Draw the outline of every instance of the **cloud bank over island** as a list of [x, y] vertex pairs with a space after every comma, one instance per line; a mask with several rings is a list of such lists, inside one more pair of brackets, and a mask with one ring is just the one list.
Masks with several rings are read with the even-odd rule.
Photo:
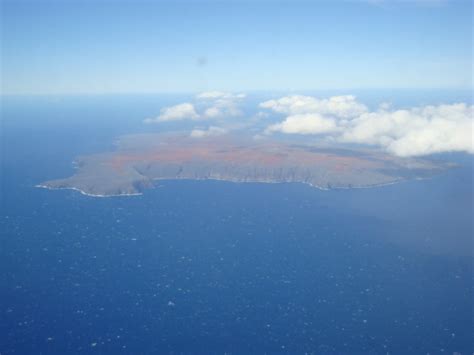
[[433, 105], [395, 110], [386, 105], [382, 105], [375, 111], [371, 111], [364, 105], [358, 102], [354, 96], [335, 96], [328, 99], [319, 99], [308, 96], [298, 96], [294, 95], [261, 103], [260, 107], [288, 115], [282, 122], [271, 125], [266, 129], [265, 133], [270, 134], [276, 132], [291, 134], [308, 134], [321, 135], [334, 141], [342, 143], [353, 143], [378, 146], [391, 153], [398, 156], [418, 156], [444, 152], [461, 151], [474, 153], [473, 142], [473, 107], [464, 103]]
[[214, 122], [206, 127], [196, 127], [190, 132], [191, 137], [200, 138], [225, 134], [230, 131], [250, 127], [242, 123], [247, 121], [264, 127], [258, 137], [268, 137], [275, 134], [314, 136], [315, 141], [330, 142], [335, 145], [354, 144], [376, 147], [399, 157], [421, 156], [447, 152], [461, 152], [474, 153], [473, 137], [474, 121], [474, 106], [463, 103], [442, 104], [396, 109], [387, 104], [381, 104], [376, 110], [371, 110], [353, 95], [334, 96], [326, 98], [303, 95], [291, 95], [260, 102], [257, 107], [258, 112], [251, 115], [245, 115], [241, 107], [246, 95], [215, 91], [197, 94], [193, 103], [183, 103], [161, 109], [160, 116], [145, 122], [160, 122], [184, 120], [193, 121], [206, 121]]

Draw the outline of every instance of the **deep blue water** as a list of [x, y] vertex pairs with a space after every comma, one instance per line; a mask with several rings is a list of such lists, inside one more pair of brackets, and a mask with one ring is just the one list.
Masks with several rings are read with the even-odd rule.
[[32, 187], [43, 180], [69, 175], [72, 171], [71, 160], [77, 155], [109, 149], [116, 135], [144, 130], [140, 120], [157, 112], [160, 106], [173, 98], [127, 98], [11, 99], [3, 106], [0, 272], [0, 354], [136, 354], [165, 353], [240, 354], [263, 353], [380, 354], [473, 353], [473, 326], [472, 157], [453, 155], [461, 166], [431, 180], [415, 181], [373, 189], [321, 191], [299, 184], [237, 184], [222, 182], [168, 181], [138, 197], [91, 198], [72, 191], [49, 191]]

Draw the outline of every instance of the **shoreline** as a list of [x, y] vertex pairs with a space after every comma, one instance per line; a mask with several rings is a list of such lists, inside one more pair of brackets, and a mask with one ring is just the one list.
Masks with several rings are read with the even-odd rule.
[[[242, 184], [249, 183], [272, 184], [283, 184], [288, 183], [303, 184], [322, 191], [340, 190], [359, 189], [365, 189], [381, 187], [397, 184], [408, 180], [405, 179], [400, 179], [395, 181], [364, 186], [345, 186], [326, 188], [328, 187], [323, 187], [306, 182], [276, 181], [238, 181], [229, 179], [209, 178], [156, 178], [152, 181], [177, 181], [181, 180], [198, 181], [219, 181], [237, 184], [238, 183]], [[95, 194], [87, 192], [76, 187], [52, 187], [42, 184], [33, 185], [36, 188], [41, 188], [51, 190], [72, 190], [77, 191], [83, 195], [90, 197], [100, 198], [117, 197], [122, 197], [139, 196], [143, 195], [143, 192], [125, 194], [111, 194], [107, 195], [101, 194]], [[423, 180], [426, 178], [418, 178], [415, 180]]]
[[138, 196], [143, 195], [143, 193], [121, 194], [112, 194], [108, 195], [98, 194], [94, 194], [86, 192], [78, 188], [74, 187], [52, 187], [40, 184], [34, 185], [35, 188], [39, 188], [51, 190], [72, 190], [80, 192], [83, 195], [90, 197], [100, 198], [117, 197], [121, 197]]

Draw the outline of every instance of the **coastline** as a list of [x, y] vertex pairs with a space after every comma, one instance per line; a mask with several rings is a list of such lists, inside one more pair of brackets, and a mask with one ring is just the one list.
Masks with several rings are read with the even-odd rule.
[[[229, 179], [209, 178], [156, 178], [152, 181], [176, 181], [180, 180], [199, 181], [220, 181], [238, 184], [252, 183], [271, 184], [281, 184], [290, 183], [303, 184], [322, 191], [339, 190], [346, 189], [344, 190], [353, 189], [365, 189], [381, 187], [397, 184], [408, 180], [405, 179], [399, 179], [394, 181], [383, 183], [364, 186], [338, 186], [329, 188], [316, 185], [307, 182], [289, 181], [241, 181]], [[42, 184], [38, 184], [33, 187], [51, 190], [72, 190], [77, 191], [83, 195], [90, 197], [100, 198], [115, 197], [122, 197], [139, 196], [143, 195], [143, 192], [118, 194], [95, 194], [87, 192], [79, 188], [71, 186], [72, 187], [52, 187]], [[423, 180], [427, 178], [417, 178], [417, 180]]]
[[39, 188], [51, 190], [72, 190], [80, 192], [83, 195], [90, 197], [100, 198], [117, 197], [121, 197], [138, 196], [143, 195], [143, 193], [123, 194], [112, 194], [108, 195], [98, 194], [94, 194], [86, 192], [78, 188], [74, 187], [52, 187], [40, 184], [34, 185], [35, 188]]

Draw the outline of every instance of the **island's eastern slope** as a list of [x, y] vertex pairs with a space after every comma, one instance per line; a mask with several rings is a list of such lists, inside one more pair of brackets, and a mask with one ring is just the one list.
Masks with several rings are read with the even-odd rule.
[[410, 178], [426, 177], [438, 171], [443, 167], [429, 161], [414, 159], [402, 159], [377, 152], [321, 148], [311, 146], [264, 140], [260, 141], [242, 140], [227, 136], [204, 138], [195, 138], [178, 135], [142, 134], [124, 136], [119, 139], [116, 151], [79, 157], [76, 160], [77, 170], [75, 174], [68, 178], [44, 182], [37, 186], [55, 189], [67, 188], [79, 190], [84, 193], [99, 196], [125, 195], [141, 193], [145, 188], [153, 186], [152, 181], [159, 179], [214, 179], [238, 182], [296, 182], [305, 183], [321, 188], [367, 187], [391, 183]]

